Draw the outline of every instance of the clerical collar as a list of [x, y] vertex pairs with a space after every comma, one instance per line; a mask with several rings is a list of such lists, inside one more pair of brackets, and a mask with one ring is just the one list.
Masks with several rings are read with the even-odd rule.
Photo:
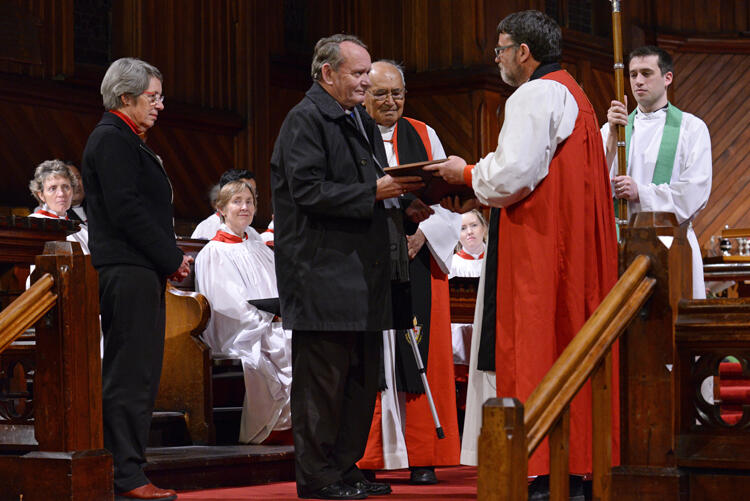
[[662, 112], [666, 113], [668, 111], [669, 103], [667, 105], [652, 112], [645, 112], [636, 107], [636, 117], [644, 119], [652, 119], [659, 118]]
[[557, 62], [548, 63], [542, 64], [533, 72], [528, 81], [536, 80], [552, 72], [562, 70], [561, 65]]
[[395, 131], [396, 123], [392, 124], [389, 128], [389, 126], [385, 126], [378, 124], [378, 128], [382, 136], [383, 135], [391, 134]]

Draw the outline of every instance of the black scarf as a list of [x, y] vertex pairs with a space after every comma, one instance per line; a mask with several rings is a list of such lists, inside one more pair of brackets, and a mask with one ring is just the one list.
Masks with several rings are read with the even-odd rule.
[[[408, 315], [410, 326], [412, 316], [416, 316], [417, 322], [421, 327], [421, 334], [418, 338], [418, 345], [423, 364], [426, 370], [428, 363], [428, 352], [430, 334], [431, 288], [430, 251], [425, 244], [409, 263], [410, 282], [402, 293], [393, 295], [393, 312], [401, 312], [401, 317]], [[425, 392], [406, 330], [396, 330], [396, 352], [395, 369], [397, 390], [421, 395]], [[415, 128], [405, 119], [401, 118], [397, 123], [394, 146], [397, 150], [399, 164], [404, 164], [425, 161], [429, 158], [423, 142]], [[402, 324], [395, 326], [403, 328]]]

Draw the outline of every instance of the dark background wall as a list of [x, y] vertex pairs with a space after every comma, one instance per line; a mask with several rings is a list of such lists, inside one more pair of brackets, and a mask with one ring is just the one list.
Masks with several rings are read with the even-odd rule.
[[[108, 64], [117, 57], [137, 56], [159, 67], [165, 78], [166, 109], [147, 141], [162, 157], [175, 186], [176, 214], [182, 222], [197, 222], [209, 213], [206, 191], [228, 167], [250, 168], [256, 173], [261, 194], [256, 226], [263, 227], [271, 217], [268, 162], [281, 120], [310, 85], [309, 66], [314, 41], [335, 32], [357, 33], [370, 48], [373, 57], [402, 60], [407, 69], [407, 114], [432, 124], [449, 152], [473, 161], [494, 148], [502, 118], [502, 105], [513, 90], [501, 83], [492, 56], [497, 22], [510, 12], [527, 8], [545, 10], [564, 26], [564, 66], [582, 83], [603, 123], [608, 105], [614, 94], [610, 2], [602, 0], [489, 1], [485, 0], [0, 0], [0, 157], [3, 166], [0, 187], [0, 206], [33, 206], [26, 186], [36, 164], [54, 156], [79, 162], [86, 139], [102, 112], [99, 84]], [[714, 184], [711, 201], [695, 223], [702, 244], [725, 224], [750, 227], [750, 178], [747, 106], [743, 91], [750, 82], [750, 7], [747, 1], [711, 0], [624, 0], [622, 19], [625, 51], [644, 43], [658, 43], [676, 55], [676, 75], [671, 98], [676, 105], [705, 119], [713, 136]]]

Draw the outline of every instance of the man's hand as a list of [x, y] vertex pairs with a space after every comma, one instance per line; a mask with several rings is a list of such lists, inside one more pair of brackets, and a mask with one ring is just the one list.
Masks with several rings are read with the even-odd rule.
[[405, 210], [406, 216], [413, 222], [417, 224], [427, 219], [434, 211], [431, 207], [427, 206], [423, 201], [419, 199], [415, 199]]
[[627, 95], [625, 98], [625, 103], [615, 100], [611, 101], [611, 105], [607, 113], [607, 120], [610, 127], [610, 136], [617, 136], [617, 126], [619, 125], [626, 126], [628, 118], [627, 107]]
[[417, 190], [425, 186], [420, 176], [407, 176], [395, 178], [389, 175], [385, 175], [377, 180], [376, 195], [376, 200], [383, 200], [389, 198], [397, 197], [403, 194]]
[[434, 172], [441, 177], [447, 182], [451, 184], [464, 184], [464, 178], [463, 174], [464, 168], [467, 164], [461, 157], [450, 155], [447, 161], [432, 165], [427, 166], [422, 169]]
[[449, 197], [445, 197], [440, 201], [440, 205], [447, 210], [461, 214], [468, 212], [481, 206], [480, 202], [475, 198], [471, 198], [462, 202], [459, 196], [454, 196], [453, 198]]
[[189, 275], [190, 271], [190, 265], [194, 260], [191, 256], [183, 255], [182, 262], [178, 269], [174, 273], [168, 277], [168, 280], [179, 282], [181, 282]]
[[614, 194], [615, 198], [638, 202], [639, 198], [638, 190], [636, 182], [629, 176], [618, 176], [613, 179]]
[[409, 259], [413, 259], [420, 250], [426, 241], [424, 233], [419, 229], [412, 235], [407, 235], [408, 253]]

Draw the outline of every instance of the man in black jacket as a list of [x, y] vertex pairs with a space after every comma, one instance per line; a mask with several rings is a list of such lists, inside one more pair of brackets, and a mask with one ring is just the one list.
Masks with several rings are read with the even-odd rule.
[[107, 71], [101, 86], [104, 105], [107, 110], [91, 134], [84, 150], [82, 166], [88, 204], [89, 236], [92, 264], [98, 271], [101, 320], [104, 339], [104, 354], [102, 362], [104, 445], [113, 455], [115, 490], [119, 498], [171, 500], [177, 498], [173, 490], [158, 489], [144, 475], [145, 450], [153, 408], [158, 389], [163, 356], [165, 317], [165, 288], [167, 277], [180, 280], [187, 276], [192, 258], [185, 256], [176, 244], [173, 225], [172, 187], [161, 160], [140, 138], [154, 124], [163, 106], [162, 77], [158, 69], [138, 59], [124, 58], [114, 62]]
[[369, 494], [389, 494], [388, 485], [367, 482], [355, 464], [364, 452], [378, 386], [378, 362], [381, 331], [392, 326], [390, 244], [386, 207], [398, 208], [398, 197], [421, 186], [419, 178], [393, 178], [382, 171], [387, 164], [381, 138], [374, 123], [362, 106], [369, 83], [370, 57], [364, 44], [354, 36], [336, 35], [318, 41], [311, 66], [314, 82], [303, 100], [288, 113], [275, 145], [271, 163], [275, 229], [276, 267], [284, 327], [293, 330], [293, 377], [291, 400], [298, 494], [302, 497], [324, 499], [363, 499]]

